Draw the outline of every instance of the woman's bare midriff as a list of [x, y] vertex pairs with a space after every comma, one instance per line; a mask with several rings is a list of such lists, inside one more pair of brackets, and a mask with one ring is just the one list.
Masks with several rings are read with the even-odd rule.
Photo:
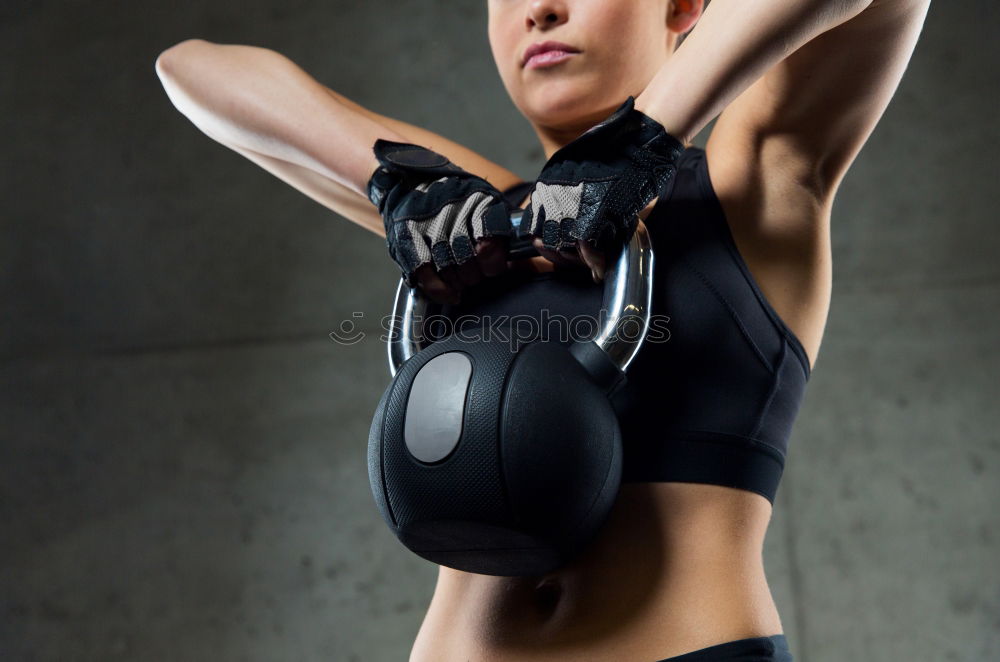
[[410, 662], [481, 662], [578, 660], [651, 662], [729, 641], [784, 632], [765, 577], [762, 555], [763, 543], [772, 508], [767, 499], [754, 493], [714, 484], [662, 483], [623, 483], [610, 515], [592, 542], [571, 562], [548, 575], [532, 577], [500, 577], [467, 573], [440, 566], [435, 592], [411, 652]]

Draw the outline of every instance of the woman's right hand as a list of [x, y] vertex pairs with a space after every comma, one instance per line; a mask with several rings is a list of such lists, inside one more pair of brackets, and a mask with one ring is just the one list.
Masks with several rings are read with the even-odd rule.
[[440, 303], [458, 303], [462, 291], [483, 278], [500, 274], [506, 269], [507, 244], [513, 233], [510, 217], [511, 210], [502, 193], [485, 180], [460, 168], [443, 155], [414, 144], [377, 139], [372, 149], [380, 165], [373, 173], [368, 183], [368, 197], [376, 206], [384, 221], [389, 254], [400, 267], [404, 279], [410, 287], [419, 286], [429, 298]]

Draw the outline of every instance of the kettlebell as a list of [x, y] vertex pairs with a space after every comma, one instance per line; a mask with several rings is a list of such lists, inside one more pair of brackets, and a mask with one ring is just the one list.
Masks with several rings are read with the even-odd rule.
[[[598, 532], [618, 495], [622, 470], [622, 438], [610, 397], [625, 384], [625, 370], [639, 350], [649, 326], [654, 256], [645, 225], [638, 218], [636, 230], [604, 276], [602, 311], [593, 337], [564, 344], [535, 335], [512, 347], [509, 337], [468, 338], [458, 333], [431, 342], [424, 326], [436, 306], [401, 279], [396, 293], [387, 346], [391, 381], [379, 401], [370, 428], [367, 457], [370, 484], [376, 505], [389, 528], [406, 547], [426, 560], [462, 571], [496, 576], [535, 576], [549, 572], [572, 560]], [[537, 255], [529, 235], [520, 231], [520, 209], [510, 216], [516, 232], [509, 245], [510, 260]]]

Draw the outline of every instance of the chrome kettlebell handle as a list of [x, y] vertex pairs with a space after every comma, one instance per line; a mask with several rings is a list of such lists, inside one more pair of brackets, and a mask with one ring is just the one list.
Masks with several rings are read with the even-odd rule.
[[[637, 218], [637, 228], [615, 262], [605, 273], [602, 308], [607, 316], [592, 340], [602, 349], [616, 366], [624, 372], [640, 349], [648, 331], [653, 285], [653, 252], [648, 233], [642, 220]], [[390, 373], [393, 377], [404, 362], [430, 344], [424, 339], [421, 327], [431, 307], [436, 305], [423, 296], [418, 288], [410, 288], [401, 277], [395, 296], [387, 346]], [[529, 235], [520, 231], [521, 210], [516, 210], [510, 217], [517, 233], [511, 244], [519, 243], [519, 248], [510, 250], [510, 257], [528, 257], [538, 254], [531, 245]], [[619, 323], [627, 317], [634, 318], [641, 328], [638, 334], [617, 334]]]

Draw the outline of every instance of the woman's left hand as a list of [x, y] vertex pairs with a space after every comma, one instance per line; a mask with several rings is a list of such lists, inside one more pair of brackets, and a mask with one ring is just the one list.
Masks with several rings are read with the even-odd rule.
[[531, 198], [520, 222], [536, 238], [534, 244], [541, 254], [558, 265], [586, 264], [594, 274], [595, 282], [603, 277], [605, 261], [623, 247], [635, 231], [637, 215], [673, 178], [683, 145], [655, 120], [634, 108], [634, 97], [630, 97], [610, 116], [555, 152], [542, 169], [531, 192]]

